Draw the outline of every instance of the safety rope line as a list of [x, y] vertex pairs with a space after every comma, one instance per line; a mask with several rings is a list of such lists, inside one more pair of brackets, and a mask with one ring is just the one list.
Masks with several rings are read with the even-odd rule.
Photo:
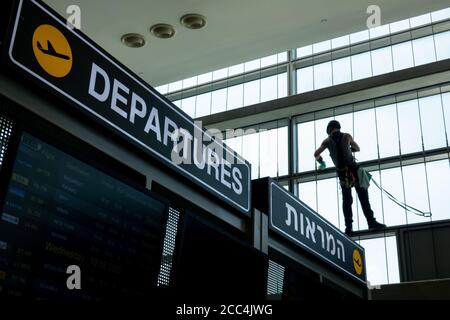
[[[428, 207], [429, 210], [431, 211], [431, 205], [429, 187], [427, 164], [424, 139], [424, 134], [422, 122], [421, 111], [421, 106], [419, 98], [417, 99], [418, 103], [418, 110], [420, 127], [421, 131], [422, 151], [422, 155], [424, 163], [425, 177], [427, 193]], [[427, 216], [423, 215], [423, 217], [427, 218], [432, 216], [431, 212], [430, 212], [426, 212], [430, 214]]]
[[[318, 211], [318, 177], [317, 162], [315, 161], [316, 170], [315, 171], [315, 189], [316, 207], [316, 211]], [[316, 120], [316, 112], [314, 112], [314, 139], [315, 149], [317, 149], [317, 139]]]
[[[340, 191], [339, 185], [340, 187], [339, 177], [337, 176], [335, 177], [336, 189], [336, 197], [338, 212], [338, 228], [341, 229], [341, 225], [340, 218], [341, 214], [340, 197], [339, 191]], [[336, 108], [333, 108], [333, 119], [336, 119]], [[345, 225], [345, 220], [344, 223]]]
[[372, 178], [371, 180], [374, 184], [382, 193], [384, 192], [390, 200], [391, 200], [403, 209], [416, 215], [419, 216], [427, 218], [432, 216], [432, 212], [424, 212], [411, 206], [401, 202], [397, 199], [390, 193], [384, 189], [379, 185], [377, 181]]
[[[382, 184], [381, 172], [380, 151], [379, 135], [378, 130], [377, 108], [375, 106], [375, 102], [374, 105], [375, 127], [376, 132], [377, 146], [377, 155], [378, 159], [377, 163], [378, 167], [378, 173], [380, 180], [380, 184]], [[387, 283], [390, 283], [389, 270], [388, 254], [387, 249], [387, 244], [386, 233], [384, 229], [383, 233], [384, 247], [386, 262], [386, 267]], [[384, 211], [384, 207], [383, 194], [381, 191], [380, 194], [382, 219], [382, 223], [386, 223], [385, 218]], [[391, 52], [391, 57], [392, 55], [392, 50]], [[389, 26], [389, 30], [390, 32], [390, 28]]]
[[[403, 166], [402, 152], [401, 147], [400, 128], [400, 124], [398, 108], [398, 102], [397, 93], [394, 97], [395, 101], [395, 105], [397, 122], [398, 143], [399, 149], [399, 164], [402, 183], [403, 200], [406, 201], [406, 195], [404, 183]], [[406, 211], [405, 210], [405, 214], [406, 224], [408, 224], [408, 219]]]

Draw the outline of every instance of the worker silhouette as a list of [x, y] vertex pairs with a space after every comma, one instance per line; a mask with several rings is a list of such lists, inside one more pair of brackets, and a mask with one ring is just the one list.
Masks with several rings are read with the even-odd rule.
[[345, 219], [345, 232], [350, 238], [353, 234], [352, 224], [353, 220], [352, 206], [353, 200], [350, 188], [355, 187], [361, 206], [370, 230], [381, 230], [386, 228], [386, 225], [377, 222], [370, 205], [367, 187], [360, 183], [360, 179], [358, 176], [359, 164], [357, 164], [353, 156], [352, 152], [359, 152], [360, 148], [351, 135], [340, 131], [341, 127], [339, 121], [333, 120], [329, 122], [326, 130], [329, 137], [324, 140], [319, 148], [315, 151], [314, 156], [319, 165], [318, 169], [322, 170], [326, 168], [326, 164], [320, 154], [328, 148], [332, 160], [336, 168], [342, 190], [343, 204], [343, 211]]

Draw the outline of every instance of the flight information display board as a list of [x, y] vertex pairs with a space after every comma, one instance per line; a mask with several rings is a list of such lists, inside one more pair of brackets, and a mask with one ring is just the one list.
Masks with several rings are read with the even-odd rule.
[[[34, 299], [95, 300], [125, 298], [143, 298], [155, 287], [160, 266], [167, 213], [167, 205], [148, 194], [130, 186], [38, 139], [27, 133], [23, 133], [17, 152], [9, 183], [0, 218], [0, 297], [16, 296]], [[72, 265], [79, 266], [81, 289], [69, 289], [66, 282], [72, 273], [67, 274], [67, 268]]]

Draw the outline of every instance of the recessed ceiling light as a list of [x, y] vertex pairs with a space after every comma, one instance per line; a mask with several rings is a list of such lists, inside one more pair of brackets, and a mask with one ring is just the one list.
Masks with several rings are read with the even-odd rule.
[[155, 37], [163, 39], [167, 39], [173, 37], [175, 34], [175, 30], [173, 26], [168, 24], [155, 24], [157, 25], [153, 25], [150, 29], [150, 31]]
[[138, 48], [143, 47], [146, 43], [144, 36], [140, 35], [142, 34], [133, 33], [129, 33], [124, 35], [121, 37], [122, 44], [123, 42], [126, 46], [134, 48]]
[[199, 14], [187, 14], [180, 18], [180, 20], [181, 24], [190, 29], [200, 29], [204, 27], [205, 27], [207, 22], [205, 17]]

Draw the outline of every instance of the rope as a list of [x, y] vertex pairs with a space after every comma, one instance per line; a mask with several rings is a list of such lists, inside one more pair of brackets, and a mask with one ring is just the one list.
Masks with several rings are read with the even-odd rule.
[[424, 212], [420, 210], [401, 202], [397, 199], [391, 194], [383, 188], [372, 178], [371, 180], [377, 188], [379, 188], [382, 193], [384, 192], [391, 201], [392, 201], [405, 210], [418, 216], [425, 217], [427, 218], [432, 216], [432, 212]]

